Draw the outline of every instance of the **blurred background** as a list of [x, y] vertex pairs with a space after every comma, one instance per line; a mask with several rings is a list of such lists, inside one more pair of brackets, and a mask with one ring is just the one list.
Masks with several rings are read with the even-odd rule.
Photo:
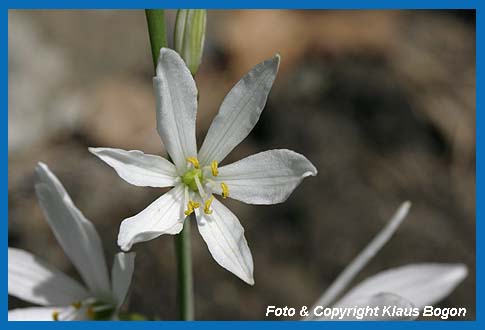
[[[468, 307], [467, 319], [475, 319], [475, 11], [296, 11], [240, 10], [236, 11], [209, 11], [204, 59], [196, 77], [200, 98], [197, 127], [199, 145], [226, 92], [253, 66], [278, 52], [282, 55], [281, 68], [260, 121], [246, 140], [231, 153], [224, 163], [270, 148], [289, 148], [305, 155], [319, 170], [318, 176], [306, 179], [284, 205], [254, 206], [230, 200], [226, 203], [241, 220], [254, 258], [256, 286], [250, 287], [214, 262], [193, 223], [192, 236], [197, 320], [263, 319], [267, 305], [293, 306], [312, 305], [332, 281], [383, 226], [403, 200], [413, 201], [411, 213], [396, 235], [357, 278], [356, 282], [385, 269], [415, 262], [461, 262], [469, 266], [470, 276], [439, 306]], [[87, 152], [88, 145], [140, 150], [163, 155], [165, 151], [156, 132], [152, 78], [153, 70], [144, 11], [9, 11], [9, 245], [31, 251], [73, 276], [78, 276], [56, 241], [40, 211], [33, 189], [33, 169], [38, 160], [47, 163], [65, 186], [79, 208], [94, 223], [103, 240], [109, 265], [117, 250], [116, 241], [120, 221], [139, 212], [164, 191], [160, 189], [136, 187], [121, 180], [112, 169]], [[126, 307], [154, 319], [176, 319], [176, 275], [173, 236], [166, 236], [135, 246], [137, 254], [134, 284]], [[175, 11], [168, 11], [168, 29], [171, 37]], [[9, 309], [27, 304], [9, 296]]]

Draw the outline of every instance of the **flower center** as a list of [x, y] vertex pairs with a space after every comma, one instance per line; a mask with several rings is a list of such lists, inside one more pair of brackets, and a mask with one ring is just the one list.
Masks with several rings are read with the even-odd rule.
[[[201, 167], [197, 157], [189, 157], [186, 159], [189, 164], [189, 169], [180, 177], [185, 187], [185, 203], [187, 206], [184, 212], [187, 217], [202, 205], [204, 213], [208, 215], [212, 214], [211, 205], [214, 198], [213, 196], [213, 192], [219, 190], [224, 200], [229, 196], [229, 188], [226, 183], [222, 182], [218, 183], [215, 178], [219, 175], [218, 163], [216, 160], [212, 161], [209, 165]], [[198, 193], [195, 196], [194, 193]]]
[[196, 176], [199, 181], [199, 182], [203, 182], [203, 175], [202, 170], [197, 168], [195, 168], [188, 170], [182, 177], [182, 182], [193, 191], [196, 192], [198, 191], [198, 185], [197, 187]]

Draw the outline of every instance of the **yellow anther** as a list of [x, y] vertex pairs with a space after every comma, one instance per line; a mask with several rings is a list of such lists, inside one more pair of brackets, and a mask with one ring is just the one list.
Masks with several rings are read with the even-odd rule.
[[185, 211], [184, 212], [185, 215], [187, 216], [191, 215], [194, 211], [194, 210], [190, 205], [189, 203], [188, 205], [188, 209]]
[[199, 169], [200, 167], [200, 165], [198, 159], [195, 157], [188, 157], [186, 160], [194, 166], [194, 168]]
[[218, 168], [218, 162], [214, 160], [214, 161], [211, 162], [211, 168], [213, 177], [214, 176], [218, 176], [219, 173]]
[[205, 201], [204, 212], [204, 213], [209, 215], [213, 213], [212, 212], [214, 211], [210, 210], [210, 207], [214, 198], [212, 195], [210, 198]]
[[194, 212], [194, 208], [195, 209], [200, 207], [200, 203], [193, 201], [190, 200], [187, 204], [187, 210], [185, 211], [184, 212], [185, 215], [188, 216]]
[[59, 312], [55, 310], [52, 312], [52, 317], [54, 321], [58, 321], [59, 319]]
[[224, 199], [228, 197], [229, 195], [229, 189], [226, 183], [222, 182], [220, 185], [222, 190], [222, 196]]
[[71, 304], [72, 307], [76, 309], [80, 309], [82, 305], [81, 302], [75, 302]]
[[200, 203], [193, 201], [189, 201], [189, 202], [191, 205], [193, 209], [199, 208], [200, 207]]

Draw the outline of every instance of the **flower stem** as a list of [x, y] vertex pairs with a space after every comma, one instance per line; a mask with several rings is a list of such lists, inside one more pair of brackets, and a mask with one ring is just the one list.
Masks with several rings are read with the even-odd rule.
[[[175, 243], [178, 274], [177, 288], [180, 318], [183, 320], [194, 320], [194, 314], [193, 284], [192, 273], [191, 243], [190, 226], [190, 222], [187, 218], [183, 229], [179, 234], [175, 236]], [[167, 47], [167, 43], [164, 10], [145, 9], [151, 48], [154, 69], [155, 73], [161, 47]]]
[[154, 70], [156, 70], [157, 63], [161, 47], [167, 47], [167, 42], [165, 21], [164, 10], [156, 9], [146, 9], [145, 12], [147, 21], [150, 43], [151, 47]]
[[180, 319], [185, 320], [194, 320], [193, 280], [192, 276], [191, 243], [190, 227], [191, 223], [190, 218], [185, 221], [183, 229], [179, 234], [175, 236], [178, 276], [178, 295]]

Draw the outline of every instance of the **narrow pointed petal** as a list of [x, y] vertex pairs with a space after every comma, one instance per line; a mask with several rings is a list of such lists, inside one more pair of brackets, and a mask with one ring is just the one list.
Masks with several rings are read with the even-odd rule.
[[398, 209], [385, 226], [372, 240], [359, 254], [355, 259], [350, 262], [347, 266], [318, 300], [315, 304], [316, 305], [327, 307], [345, 290], [354, 278], [382, 248], [390, 239], [404, 220], [409, 212], [411, 204], [408, 200], [407, 202], [402, 203]]
[[54, 321], [53, 316], [53, 312], [60, 312], [65, 308], [51, 307], [30, 307], [28, 308], [22, 308], [10, 310], [8, 312], [8, 321]]
[[215, 160], [220, 162], [242, 141], [247, 137], [258, 121], [277, 73], [280, 59], [279, 55], [276, 56], [261, 63], [256, 66], [239, 81], [226, 96], [220, 108], [209, 129], [199, 154], [199, 160], [202, 164], [206, 165]]
[[437, 303], [446, 297], [464, 280], [467, 275], [467, 269], [465, 265], [461, 264], [442, 264], [425, 263], [421, 264], [412, 264], [384, 271], [365, 280], [352, 289], [342, 298], [335, 305], [351, 305], [354, 301], [371, 297], [377, 294], [385, 292], [391, 293], [400, 296], [409, 301], [415, 306], [419, 308]]
[[32, 303], [45, 306], [68, 305], [74, 302], [87, 298], [89, 295], [86, 289], [74, 280], [35, 256], [25, 251], [14, 248], [8, 248], [8, 294]]
[[185, 218], [183, 201], [184, 189], [183, 185], [179, 185], [174, 188], [153, 202], [146, 208], [135, 216], [125, 219], [121, 224], [118, 237], [118, 244], [122, 250], [126, 251], [130, 250], [133, 244], [153, 239], [163, 234], [177, 234], [183, 229], [183, 222]]
[[109, 278], [101, 241], [92, 223], [84, 217], [80, 210], [76, 207], [60, 182], [44, 163], [40, 163], [36, 166], [35, 173], [35, 189], [40, 205], [47, 220], [57, 240], [80, 274], [88, 287], [94, 293], [101, 297], [109, 297], [110, 291]]
[[253, 155], [231, 164], [219, 168], [219, 175], [214, 179], [218, 184], [214, 189], [216, 193], [221, 194], [221, 188], [220, 183], [224, 182], [229, 187], [229, 197], [250, 204], [274, 204], [284, 202], [305, 177], [310, 176], [315, 176], [317, 171], [310, 161], [302, 155], [289, 150], [281, 149], [283, 150], [270, 150]]
[[115, 255], [114, 261], [112, 269], [112, 288], [113, 294], [116, 300], [118, 309], [122, 305], [125, 299], [132, 281], [132, 277], [134, 269], [135, 253], [124, 253], [120, 252]]
[[250, 285], [254, 285], [253, 272], [253, 259], [246, 240], [244, 236], [244, 229], [237, 218], [232, 212], [215, 198], [212, 203], [212, 214], [208, 215], [198, 209], [196, 210], [198, 229], [208, 247], [211, 254], [218, 264], [234, 274]]
[[156, 100], [157, 129], [162, 140], [177, 169], [182, 170], [186, 169], [186, 157], [197, 157], [197, 150], [195, 132], [195, 126], [197, 106], [197, 91], [195, 83], [189, 70], [180, 55], [171, 49], [165, 48], [161, 48], [156, 71], [156, 76], [153, 80]]
[[105, 148], [89, 148], [89, 151], [98, 157], [114, 169], [120, 177], [129, 183], [138, 186], [163, 187], [170, 187], [175, 185], [175, 181], [177, 174], [175, 166], [169, 161], [159, 156], [146, 154], [137, 150], [126, 151], [121, 149]]

